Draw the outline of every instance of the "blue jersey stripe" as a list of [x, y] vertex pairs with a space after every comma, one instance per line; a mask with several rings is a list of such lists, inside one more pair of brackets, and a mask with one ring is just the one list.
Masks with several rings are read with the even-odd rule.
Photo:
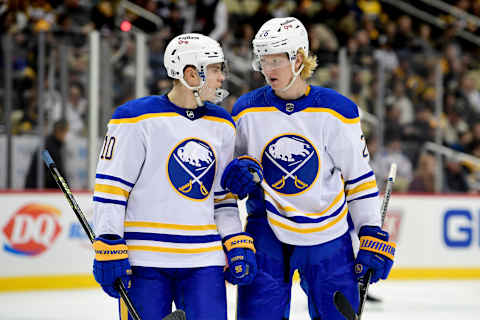
[[376, 193], [372, 193], [364, 195], [354, 199], [348, 200], [348, 202], [352, 202], [352, 201], [364, 199], [369, 198], [373, 198], [379, 195], [379, 192], [374, 192]]
[[362, 180], [372, 176], [374, 174], [373, 171], [371, 171], [357, 178], [350, 180], [349, 180], [345, 182], [345, 185], [350, 184], [354, 184]]
[[93, 201], [96, 202], [106, 203], [117, 204], [125, 206], [127, 206], [127, 202], [125, 201], [111, 199], [99, 197], [94, 196], [96, 197], [93, 197]]
[[145, 240], [165, 242], [178, 243], [207, 243], [212, 242], [221, 241], [221, 237], [217, 234], [211, 235], [190, 235], [192, 236], [165, 234], [150, 233], [136, 232], [125, 232], [124, 235], [125, 240]]
[[99, 174], [98, 172], [96, 175], [96, 178], [110, 180], [120, 182], [132, 188], [134, 187], [134, 184], [127, 181], [118, 177], [104, 174]]
[[225, 207], [236, 207], [234, 208], [238, 207], [236, 203], [221, 203], [219, 204], [215, 204], [214, 209], [219, 209]]
[[336, 216], [340, 214], [345, 206], [346, 200], [344, 200], [344, 201], [340, 207], [331, 214], [327, 216], [325, 216], [318, 218], [311, 218], [303, 216], [287, 217], [281, 214], [275, 207], [272, 203], [265, 199], [266, 209], [269, 211], [281, 217], [289, 220], [296, 223], [319, 223]]

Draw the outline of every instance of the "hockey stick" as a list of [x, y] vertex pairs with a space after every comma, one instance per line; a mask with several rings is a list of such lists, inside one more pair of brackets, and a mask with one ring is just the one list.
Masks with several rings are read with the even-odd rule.
[[[373, 270], [369, 269], [366, 273], [364, 278], [360, 285], [360, 303], [358, 313], [357, 315], [354, 311], [353, 308], [348, 300], [339, 290], [334, 293], [334, 302], [337, 309], [347, 320], [360, 320], [363, 312], [364, 307], [371, 278], [373, 274]], [[385, 190], [385, 193], [381, 208], [381, 222], [383, 227], [387, 209], [396, 175], [396, 163], [391, 163], [390, 170]]]
[[[67, 183], [63, 177], [60, 173], [55, 164], [47, 149], [42, 152], [43, 159], [51, 174], [64, 194], [64, 195], [81, 224], [89, 239], [92, 244], [95, 239], [95, 235], [92, 229], [88, 223], [81, 209], [75, 199]], [[140, 316], [139, 316], [127, 294], [126, 289], [123, 283], [120, 278], [115, 281], [115, 286], [121, 297], [127, 307], [128, 311], [134, 320], [141, 320]]]
[[[47, 149], [42, 152], [43, 159], [51, 174], [64, 194], [71, 207], [81, 224], [91, 243], [95, 240], [95, 235], [92, 229], [88, 223], [81, 209], [75, 199], [66, 181], [60, 173], [49, 153]], [[128, 296], [123, 282], [119, 279], [116, 279], [115, 285], [131, 316], [135, 320], [141, 320], [141, 319]], [[161, 320], [186, 320], [185, 313], [181, 310], [176, 310]]]

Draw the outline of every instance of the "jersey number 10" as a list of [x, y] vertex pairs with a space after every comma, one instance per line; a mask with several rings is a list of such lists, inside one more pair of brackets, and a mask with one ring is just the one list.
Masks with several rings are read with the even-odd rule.
[[115, 144], [116, 140], [114, 136], [105, 136], [105, 140], [103, 146], [101, 154], [101, 159], [110, 160], [112, 159], [113, 155], [113, 151]]

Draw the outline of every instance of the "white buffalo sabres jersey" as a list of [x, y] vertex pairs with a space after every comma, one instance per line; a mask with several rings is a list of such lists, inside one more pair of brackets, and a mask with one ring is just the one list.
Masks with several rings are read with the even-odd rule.
[[373, 225], [380, 226], [380, 221], [378, 191], [374, 174], [368, 163], [369, 157], [364, 137], [361, 131], [357, 106], [352, 101], [332, 90], [320, 87], [311, 86], [301, 98], [290, 101], [282, 100], [276, 96], [270, 86], [265, 86], [240, 97], [234, 107], [233, 116], [237, 125], [236, 154], [241, 155], [247, 154], [260, 160], [264, 171], [264, 190], [268, 221], [276, 236], [283, 242], [295, 245], [314, 245], [326, 242], [341, 236], [349, 229], [347, 219], [349, 212], [357, 231], [362, 225]]
[[226, 235], [242, 231], [235, 197], [220, 188], [220, 177], [227, 163], [232, 159], [234, 150], [235, 126], [232, 117], [220, 107], [209, 103], [194, 110], [183, 109], [170, 102], [167, 96], [150, 96], [129, 102], [117, 108], [110, 122], [98, 163], [94, 193], [94, 222], [96, 234], [117, 234], [124, 237], [127, 243], [130, 265], [156, 267], [198, 267], [226, 264], [221, 239]]

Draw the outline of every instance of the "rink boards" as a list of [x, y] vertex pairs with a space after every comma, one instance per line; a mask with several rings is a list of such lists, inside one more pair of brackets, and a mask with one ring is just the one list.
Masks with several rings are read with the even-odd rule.
[[[90, 287], [95, 285], [91, 272], [93, 253], [88, 240], [62, 193], [36, 192], [32, 193], [18, 192], [0, 192], [0, 239], [1, 243], [0, 258], [0, 291], [36, 289]], [[391, 199], [385, 226], [397, 244], [396, 260], [390, 279], [480, 279], [480, 198], [473, 196], [444, 195], [440, 196], [395, 194]], [[75, 193], [76, 199], [90, 221], [92, 209], [91, 193], [86, 192]]]

